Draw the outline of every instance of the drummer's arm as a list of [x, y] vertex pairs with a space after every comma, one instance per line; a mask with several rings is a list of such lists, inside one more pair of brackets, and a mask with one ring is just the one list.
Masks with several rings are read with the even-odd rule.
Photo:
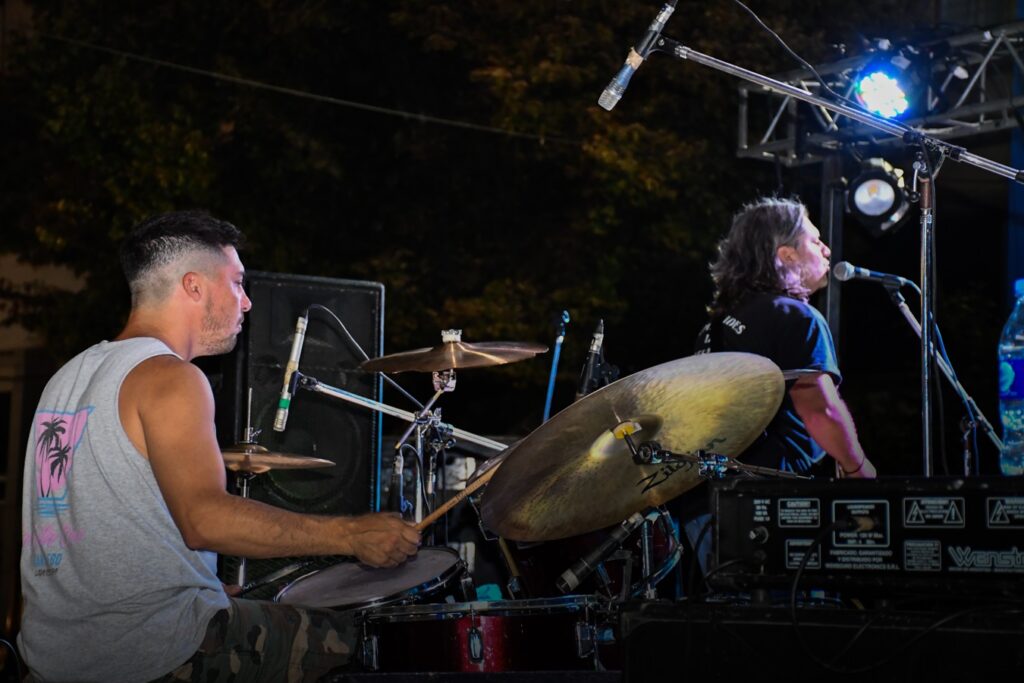
[[852, 416], [839, 394], [833, 379], [829, 374], [804, 376], [797, 380], [788, 392], [796, 411], [804, 423], [810, 435], [837, 463], [847, 477], [856, 478], [874, 478], [876, 474], [874, 466], [866, 457], [858, 438]]
[[129, 374], [122, 387], [119, 403], [122, 422], [134, 444], [148, 460], [165, 501], [183, 539], [190, 548], [252, 558], [334, 554], [353, 555], [370, 565], [393, 566], [415, 552], [419, 539], [418, 532], [395, 516], [378, 514], [355, 517], [323, 516], [295, 513], [227, 493], [226, 476], [214, 429], [214, 403], [208, 382], [196, 366], [167, 355], [145, 361]]

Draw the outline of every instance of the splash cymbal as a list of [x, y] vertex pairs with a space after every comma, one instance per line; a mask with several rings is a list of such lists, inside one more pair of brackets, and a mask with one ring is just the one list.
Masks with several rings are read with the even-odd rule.
[[256, 444], [239, 444], [221, 450], [226, 469], [236, 472], [259, 474], [272, 470], [287, 469], [304, 469], [337, 466], [333, 461], [318, 458], [293, 454], [270, 452], [265, 448]]
[[764, 430], [780, 406], [784, 390], [783, 374], [773, 362], [761, 356], [743, 353], [712, 353], [688, 357], [644, 370], [610, 384], [572, 404], [504, 453], [503, 461], [483, 494], [481, 513], [485, 525], [500, 536], [516, 541], [543, 541], [569, 537], [613, 525], [648, 507], [660, 505], [701, 483], [697, 465], [689, 461], [637, 466], [626, 443], [611, 431], [626, 423], [636, 423], [641, 429], [632, 436], [635, 442], [656, 441], [665, 449], [682, 454], [705, 450], [734, 457], [746, 449]]

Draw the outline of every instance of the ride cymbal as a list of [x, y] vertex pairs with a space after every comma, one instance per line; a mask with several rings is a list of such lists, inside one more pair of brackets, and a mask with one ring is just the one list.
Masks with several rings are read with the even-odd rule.
[[626, 443], [612, 433], [618, 426], [633, 422], [641, 428], [631, 437], [636, 444], [655, 440], [663, 448], [676, 453], [692, 453], [700, 449], [734, 457], [747, 448], [767, 426], [781, 403], [785, 386], [782, 373], [770, 359], [747, 353], [712, 353], [693, 356], [659, 365], [618, 380], [569, 406], [504, 453], [503, 461], [482, 496], [481, 515], [486, 526], [502, 537], [519, 541], [546, 541], [577, 535], [612, 525], [647, 507], [660, 505], [700, 483], [697, 465], [686, 461], [637, 466]]

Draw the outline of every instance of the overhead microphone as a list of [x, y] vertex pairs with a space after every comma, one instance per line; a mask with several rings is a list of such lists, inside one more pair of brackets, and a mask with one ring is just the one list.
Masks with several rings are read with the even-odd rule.
[[297, 320], [294, 338], [285, 370], [282, 388], [272, 430], [279, 432], [284, 432], [286, 426], [291, 400], [295, 390], [295, 380], [297, 380], [297, 370], [305, 335], [308, 319], [308, 309], [305, 314], [300, 316]]
[[598, 105], [609, 111], [613, 109], [624, 93], [632, 76], [649, 55], [675, 8], [676, 0], [672, 0], [662, 6], [658, 14], [647, 29], [641, 40], [630, 50], [624, 64], [605, 89], [598, 100]]
[[604, 324], [602, 318], [596, 327], [580, 378], [576, 395], [574, 400], [578, 400], [590, 392], [594, 383], [595, 374], [599, 372], [599, 368], [602, 358], [602, 348], [604, 336]]
[[868, 269], [854, 266], [845, 260], [836, 264], [833, 270], [833, 275], [840, 281], [845, 282], [854, 279], [861, 279], [875, 281], [887, 286], [892, 286], [901, 287], [909, 285], [916, 287], [913, 282], [907, 279], [896, 275], [874, 271]]

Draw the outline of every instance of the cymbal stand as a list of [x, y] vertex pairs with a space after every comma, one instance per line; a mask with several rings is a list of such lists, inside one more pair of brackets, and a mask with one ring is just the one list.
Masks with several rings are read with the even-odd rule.
[[[255, 444], [261, 430], [252, 426], [252, 406], [253, 390], [250, 385], [247, 394], [247, 402], [246, 421], [241, 444]], [[239, 471], [235, 473], [237, 487], [241, 498], [246, 499], [250, 498], [250, 488], [251, 480], [258, 474], [254, 472]], [[245, 586], [247, 577], [247, 558], [240, 556], [237, 570], [235, 583], [239, 586]]]
[[771, 477], [797, 479], [810, 479], [810, 477], [772, 468], [741, 463], [732, 457], [699, 449], [692, 453], [676, 453], [662, 448], [658, 442], [649, 441], [636, 444], [631, 435], [639, 430], [625, 423], [612, 431], [616, 436], [624, 440], [632, 453], [634, 463], [638, 465], [654, 465], [682, 463], [697, 464], [699, 476], [706, 479], [722, 479], [729, 470]]
[[[431, 409], [441, 395], [454, 389], [455, 374], [453, 369], [436, 373], [435, 386], [436, 393], [421, 412], [415, 413], [393, 407], [383, 403], [322, 383], [314, 377], [296, 372], [298, 376], [297, 386], [301, 388], [355, 404], [411, 423], [410, 427], [396, 445], [396, 464], [404, 464], [404, 457], [400, 461], [401, 447], [415, 430], [421, 438], [426, 429], [433, 428], [446, 448], [451, 448], [458, 438], [497, 452], [505, 451], [508, 445], [454, 427], [450, 424], [442, 422], [440, 409]], [[417, 445], [417, 455], [422, 455], [422, 439]], [[422, 430], [416, 431], [418, 426], [423, 426]]]
[[404, 458], [402, 450], [415, 431], [415, 451], [418, 465], [422, 468], [418, 472], [425, 472], [425, 483], [421, 482], [421, 477], [417, 476], [415, 480], [415, 521], [420, 522], [423, 517], [422, 505], [424, 496], [421, 487], [426, 485], [426, 493], [430, 498], [430, 508], [434, 507], [437, 449], [431, 448], [429, 462], [425, 470], [422, 467], [424, 462], [424, 436], [429, 432], [437, 433], [441, 424], [441, 409], [431, 410], [442, 394], [454, 391], [456, 384], [455, 369], [432, 372], [432, 379], [435, 393], [421, 411], [417, 413], [413, 421], [395, 444], [395, 452], [396, 472]]

